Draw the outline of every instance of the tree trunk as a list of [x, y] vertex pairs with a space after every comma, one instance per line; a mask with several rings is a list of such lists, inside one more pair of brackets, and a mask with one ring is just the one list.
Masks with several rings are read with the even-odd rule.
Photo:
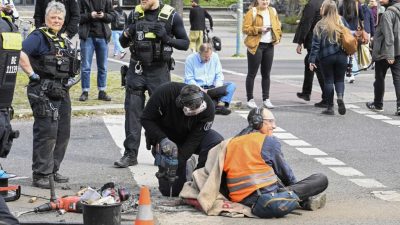
[[171, 0], [171, 6], [175, 8], [176, 12], [183, 18], [183, 0]]

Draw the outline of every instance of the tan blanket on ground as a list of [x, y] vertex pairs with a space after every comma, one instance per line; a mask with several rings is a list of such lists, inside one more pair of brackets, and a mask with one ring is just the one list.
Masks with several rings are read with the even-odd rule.
[[251, 212], [250, 208], [244, 205], [227, 200], [219, 191], [221, 182], [221, 177], [223, 172], [224, 162], [226, 151], [226, 147], [231, 139], [228, 139], [213, 148], [209, 152], [205, 167], [194, 171], [192, 175], [193, 181], [186, 182], [180, 194], [180, 197], [186, 199], [197, 199], [202, 208], [207, 215], [222, 215], [232, 217], [242, 217], [246, 216], [251, 217], [256, 217]]

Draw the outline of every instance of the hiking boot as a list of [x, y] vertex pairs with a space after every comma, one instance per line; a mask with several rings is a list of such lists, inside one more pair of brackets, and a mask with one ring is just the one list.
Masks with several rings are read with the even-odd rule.
[[257, 108], [257, 104], [255, 103], [254, 99], [250, 99], [247, 103], [247, 107], [251, 109]]
[[310, 197], [306, 200], [301, 203], [302, 208], [306, 210], [314, 211], [316, 210], [324, 207], [326, 203], [326, 193], [320, 193], [320, 194]]
[[383, 112], [384, 111], [382, 107], [377, 107], [374, 102], [367, 102], [366, 105], [367, 108], [373, 111], [379, 112]]
[[322, 114], [329, 115], [334, 115], [334, 112], [333, 107], [328, 107], [327, 109], [321, 112]]
[[215, 110], [215, 114], [220, 115], [229, 115], [231, 112], [232, 111], [224, 106], [216, 106]]
[[114, 166], [121, 168], [125, 168], [129, 166], [134, 166], [138, 164], [137, 158], [136, 154], [131, 154], [133, 155], [128, 154], [124, 154], [124, 156], [119, 160], [115, 162], [114, 161]]
[[84, 91], [83, 91], [79, 99], [79, 101], [87, 101], [88, 99], [88, 92]]
[[34, 177], [33, 180], [32, 184], [35, 188], [36, 187], [44, 189], [50, 189], [50, 183], [49, 178], [48, 176], [44, 176], [42, 177]]
[[343, 99], [337, 99], [338, 109], [338, 113], [341, 115], [345, 115], [346, 111], [345, 105]]
[[98, 100], [109, 101], [111, 101], [111, 97], [107, 95], [108, 94], [104, 91], [99, 91], [98, 96]]
[[314, 107], [321, 108], [327, 108], [328, 106], [328, 104], [323, 100], [322, 100], [319, 102], [314, 104]]
[[265, 107], [269, 109], [273, 109], [274, 107], [274, 106], [269, 99], [267, 99], [263, 101], [264, 108]]
[[309, 94], [305, 94], [301, 92], [297, 92], [297, 97], [302, 99], [306, 101], [310, 101], [310, 95]]
[[54, 176], [54, 181], [58, 183], [65, 183], [69, 182], [69, 178], [58, 173], [55, 173]]

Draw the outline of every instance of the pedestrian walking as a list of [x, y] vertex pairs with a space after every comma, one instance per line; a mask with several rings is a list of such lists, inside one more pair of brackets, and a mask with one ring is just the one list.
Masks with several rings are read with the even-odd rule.
[[340, 44], [339, 39], [343, 25], [341, 25], [341, 18], [338, 13], [336, 3], [332, 0], [325, 0], [321, 7], [321, 20], [315, 25], [311, 51], [309, 61], [309, 66], [311, 71], [317, 68], [316, 61], [319, 57], [319, 64], [325, 81], [324, 88], [324, 92], [326, 96], [327, 104], [327, 109], [321, 112], [323, 114], [330, 115], [334, 115], [333, 106], [334, 90], [336, 90], [337, 97], [338, 111], [340, 115], [344, 115], [346, 111], [345, 105], [343, 100], [344, 92], [344, 78], [347, 65], [347, 56]]
[[119, 41], [120, 36], [121, 36], [123, 31], [125, 28], [127, 21], [127, 16], [126, 14], [120, 6], [119, 1], [113, 1], [113, 6], [114, 10], [113, 14], [114, 18], [113, 22], [111, 24], [112, 35], [112, 39], [114, 47], [113, 55], [114, 57], [119, 56], [120, 60], [124, 58], [126, 54], [126, 51], [122, 47]]
[[125, 149], [123, 157], [113, 164], [117, 167], [126, 167], [138, 164], [137, 157], [140, 144], [141, 130], [142, 126], [140, 120], [145, 102], [145, 90], [151, 96], [156, 89], [162, 84], [170, 81], [170, 71], [174, 66], [174, 59], [172, 58], [173, 48], [180, 50], [187, 50], [189, 46], [189, 40], [186, 33], [182, 19], [172, 6], [165, 4], [160, 4], [160, 0], [142, 0], [128, 16], [129, 24], [120, 38], [120, 42], [123, 48], [130, 46], [131, 56], [129, 67], [125, 78], [123, 78], [126, 82], [125, 105], [125, 136], [124, 147]]
[[192, 0], [191, 4], [192, 6], [189, 13], [190, 29], [189, 37], [190, 41], [190, 46], [189, 48], [194, 52], [198, 52], [201, 44], [203, 43], [206, 27], [206, 23], [205, 21], [206, 17], [209, 21], [211, 31], [212, 29], [213, 31], [213, 21], [211, 15], [203, 8], [199, 5], [199, 0]]
[[396, 96], [396, 105], [395, 114], [400, 116], [400, 33], [399, 35], [400, 27], [400, 3], [396, 3], [396, 0], [381, 0], [380, 3], [387, 9], [380, 18], [378, 24], [374, 38], [374, 46], [381, 46], [379, 47], [374, 47], [372, 53], [372, 57], [375, 62], [375, 70], [374, 93], [374, 101], [366, 103], [367, 108], [379, 112], [383, 111], [383, 99], [385, 92], [385, 79], [387, 71], [390, 68], [391, 69]]
[[[297, 28], [293, 42], [298, 44], [296, 50], [298, 54], [302, 54], [302, 48], [306, 49], [307, 53], [304, 59], [304, 78], [303, 82], [302, 91], [297, 93], [297, 97], [302, 99], [306, 101], [310, 101], [311, 94], [313, 85], [314, 73], [315, 72], [322, 92], [321, 96], [322, 100], [314, 105], [316, 107], [326, 108], [327, 106], [326, 102], [324, 98], [324, 81], [323, 76], [319, 67], [314, 71], [310, 71], [308, 61], [311, 49], [313, 32], [315, 26], [317, 22], [321, 19], [320, 10], [323, 0], [310, 0], [305, 6], [303, 10], [301, 19]], [[318, 66], [318, 61], [316, 63]]]
[[250, 9], [245, 15], [242, 30], [247, 36], [244, 42], [247, 48], [247, 53], [248, 71], [246, 79], [247, 108], [256, 108], [257, 106], [253, 95], [254, 81], [259, 68], [261, 64], [261, 72], [262, 80], [261, 82], [263, 106], [271, 109], [275, 107], [270, 100], [270, 74], [272, 66], [274, 54], [274, 46], [280, 42], [282, 34], [281, 30], [281, 26], [276, 9], [270, 6], [270, 0], [253, 0]]

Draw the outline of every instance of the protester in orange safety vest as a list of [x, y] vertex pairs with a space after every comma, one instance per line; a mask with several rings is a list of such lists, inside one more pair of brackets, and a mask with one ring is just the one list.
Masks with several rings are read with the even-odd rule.
[[298, 196], [303, 209], [315, 210], [324, 206], [326, 201], [326, 194], [322, 192], [328, 187], [328, 180], [326, 176], [320, 173], [311, 175], [298, 183], [290, 167], [286, 162], [283, 155], [280, 142], [273, 135], [273, 131], [276, 127], [275, 118], [273, 114], [268, 109], [256, 108], [249, 111], [248, 120], [249, 126], [243, 130], [234, 138], [229, 142], [224, 163], [224, 171], [226, 174], [226, 182], [228, 187], [230, 200], [244, 204], [251, 207], [256, 203], [259, 196], [263, 194], [279, 192], [283, 190], [293, 191]]

